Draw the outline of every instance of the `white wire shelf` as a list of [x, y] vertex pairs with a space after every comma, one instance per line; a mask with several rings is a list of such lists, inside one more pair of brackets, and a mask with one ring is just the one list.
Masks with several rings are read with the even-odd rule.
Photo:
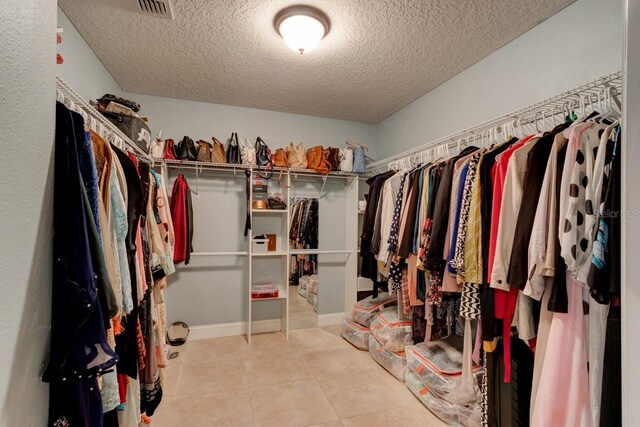
[[[172, 169], [196, 169], [199, 171], [203, 171], [238, 172], [247, 170], [262, 174], [266, 173], [264, 167], [260, 167], [253, 165], [204, 162], [185, 160], [179, 160], [159, 159], [157, 158], [152, 160], [154, 165], [165, 165]], [[326, 175], [318, 173], [311, 169], [288, 168], [274, 167], [274, 171], [272, 179], [276, 179], [281, 170], [284, 174], [288, 171], [293, 177], [300, 176], [336, 178], [350, 178], [359, 177], [361, 174], [338, 171], [333, 171]]]
[[[61, 78], [56, 76], [56, 84], [57, 100], [61, 102], [69, 108], [81, 114], [85, 119], [88, 126], [97, 133], [123, 150], [132, 152], [138, 157], [149, 161], [153, 161], [151, 157], [105, 117]], [[109, 135], [103, 135], [105, 130]]]
[[600, 103], [607, 90], [612, 90], [611, 94], [615, 102], [620, 102], [617, 98], [622, 92], [622, 71], [617, 71], [557, 95], [512, 112], [459, 131], [405, 151], [368, 164], [366, 169], [370, 173], [381, 172], [390, 168], [394, 162], [409, 161], [415, 163], [417, 159], [423, 160], [421, 156], [433, 157], [435, 147], [458, 148], [471, 145], [476, 141], [487, 137], [489, 131], [494, 130], [498, 133], [503, 133], [505, 123], [512, 123], [516, 127], [536, 123], [538, 119], [545, 120], [561, 114], [563, 119], [568, 110], [585, 105], [593, 107]]

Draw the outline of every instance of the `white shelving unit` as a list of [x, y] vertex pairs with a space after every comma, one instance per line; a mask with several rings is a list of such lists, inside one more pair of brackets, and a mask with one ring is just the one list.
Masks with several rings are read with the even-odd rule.
[[[252, 227], [246, 239], [247, 251], [193, 252], [192, 257], [239, 257], [248, 260], [243, 267], [248, 271], [247, 295], [246, 340], [251, 345], [254, 305], [276, 301], [280, 302], [281, 331], [287, 340], [289, 333], [289, 267], [291, 255], [306, 254], [330, 255], [345, 254], [344, 299], [344, 312], [348, 313], [356, 299], [357, 285], [357, 244], [359, 231], [357, 210], [358, 196], [358, 174], [332, 171], [329, 175], [323, 176], [307, 169], [285, 169], [283, 181], [289, 188], [294, 179], [302, 178], [335, 179], [345, 180], [346, 204], [346, 247], [342, 249], [290, 249], [288, 239], [290, 216], [291, 194], [290, 189], [277, 187], [277, 179], [268, 180], [271, 192], [277, 188], [283, 193], [287, 209], [251, 209], [250, 214]], [[249, 172], [253, 183], [257, 177], [253, 166], [232, 164], [220, 164], [205, 162], [158, 159], [152, 159], [152, 166], [160, 169], [165, 182], [169, 182], [169, 169], [183, 170], [190, 169], [196, 171], [196, 188], [199, 175], [206, 171], [229, 174], [235, 176]], [[254, 253], [251, 241], [254, 236], [264, 233], [275, 233], [278, 237], [276, 252]], [[258, 282], [273, 281], [279, 288], [279, 297], [255, 299], [251, 298], [251, 286], [253, 282]], [[274, 272], [273, 268], [264, 267], [270, 264], [280, 263], [280, 275], [271, 281], [257, 275], [264, 273], [270, 275]], [[251, 184], [249, 200], [253, 200], [253, 186]], [[275, 168], [274, 175], [280, 172], [280, 168]]]
[[[284, 337], [288, 340], [289, 328], [289, 268], [290, 258], [288, 249], [290, 192], [288, 188], [281, 188], [287, 209], [251, 209], [251, 228], [247, 243], [249, 249], [248, 302], [246, 336], [247, 342], [251, 346], [253, 314], [253, 305], [264, 303], [268, 301], [280, 301], [280, 309], [281, 331]], [[261, 253], [253, 252], [252, 240], [254, 236], [268, 233], [276, 234], [276, 251]], [[253, 298], [251, 293], [252, 283], [259, 283], [266, 278], [268, 282], [273, 282], [279, 289], [279, 297], [265, 298]], [[251, 180], [249, 200], [253, 201], [253, 185], [256, 180], [261, 180], [254, 171], [251, 171]], [[265, 267], [268, 262], [272, 265], [276, 263], [280, 264], [280, 276], [275, 278], [270, 276], [276, 269]], [[286, 187], [290, 187], [290, 174], [286, 173]], [[269, 270], [268, 277], [259, 277], [265, 270]], [[267, 186], [275, 184], [270, 180], [262, 180]]]

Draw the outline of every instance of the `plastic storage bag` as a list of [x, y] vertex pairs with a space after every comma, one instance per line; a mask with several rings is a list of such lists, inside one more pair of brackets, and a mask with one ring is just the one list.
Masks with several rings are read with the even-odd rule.
[[316, 294], [311, 293], [307, 291], [307, 295], [306, 297], [308, 302], [313, 306], [317, 313], [317, 302], [318, 298]]
[[359, 324], [351, 320], [345, 319], [341, 326], [341, 336], [350, 343], [357, 348], [365, 351], [369, 349], [369, 343], [370, 329]]
[[352, 319], [356, 322], [364, 326], [369, 327], [372, 321], [379, 311], [387, 307], [397, 305], [397, 300], [395, 297], [391, 297], [388, 293], [379, 293], [377, 298], [368, 297], [355, 303], [352, 309]]
[[[405, 380], [407, 386], [418, 399], [433, 413], [439, 418], [450, 426], [477, 427], [481, 425], [481, 405], [478, 403], [468, 406], [456, 405], [438, 397], [427, 387], [422, 383], [417, 375], [409, 369], [406, 369]], [[477, 403], [482, 399], [478, 394]]]
[[397, 307], [389, 307], [379, 312], [376, 317], [371, 323], [370, 327], [373, 335], [378, 341], [387, 351], [394, 352], [404, 351], [405, 347], [413, 344], [412, 333], [412, 324], [411, 320], [399, 320]]
[[310, 293], [318, 295], [318, 277], [317, 273], [312, 275], [306, 277], [308, 277], [307, 288], [307, 292]]
[[405, 372], [407, 364], [406, 357], [404, 352], [395, 353], [385, 350], [381, 344], [375, 339], [373, 335], [369, 335], [369, 353], [373, 359], [401, 382], [405, 382]]
[[298, 285], [298, 293], [306, 299], [307, 294], [308, 280], [306, 280], [306, 276], [302, 276], [304, 277], [299, 278]]
[[470, 404], [476, 401], [478, 385], [482, 378], [482, 367], [478, 366], [473, 368], [474, 380], [475, 384], [469, 393], [467, 387], [461, 387], [462, 371], [462, 337], [452, 336], [440, 341], [425, 342], [406, 348], [407, 362], [407, 367], [431, 393], [452, 403]]

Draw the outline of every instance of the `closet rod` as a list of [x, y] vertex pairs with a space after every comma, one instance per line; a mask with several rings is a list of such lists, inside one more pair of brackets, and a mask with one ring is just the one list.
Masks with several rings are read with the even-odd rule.
[[[84, 116], [92, 118], [105, 130], [111, 134], [112, 138], [101, 135], [120, 148], [126, 151], [131, 151], [138, 156], [148, 161], [152, 160], [151, 156], [139, 147], [119, 129], [105, 117], [61, 78], [57, 75], [56, 82], [57, 99], [68, 107]], [[99, 129], [92, 129], [96, 132], [100, 134]], [[69, 102], [74, 105], [68, 105]], [[90, 123], [86, 123], [90, 127]]]
[[[556, 114], [562, 112], [564, 107], [580, 106], [579, 102], [584, 100], [590, 106], [601, 101], [600, 95], [610, 88], [616, 93], [612, 93], [614, 98], [622, 92], [622, 71], [617, 71], [552, 97], [512, 112], [440, 138], [433, 141], [380, 160], [367, 165], [367, 172], [382, 171], [384, 167], [394, 162], [407, 160], [427, 153], [437, 147], [445, 146], [451, 148], [464, 145], [462, 139], [467, 138], [466, 145], [470, 145], [475, 141], [486, 136], [485, 132], [494, 128], [499, 132], [503, 132], [502, 127], [507, 123], [520, 121], [519, 126], [536, 122], [538, 117], [545, 119], [550, 116], [542, 113], [552, 110]], [[598, 100], [593, 101], [594, 94]], [[615, 102], [619, 102], [616, 97]]]
[[194, 252], [190, 254], [192, 255], [190, 256], [247, 256], [249, 252]]
[[306, 255], [327, 254], [350, 254], [354, 251], [344, 250], [316, 250], [311, 249], [307, 250], [290, 250], [289, 253], [291, 255]]

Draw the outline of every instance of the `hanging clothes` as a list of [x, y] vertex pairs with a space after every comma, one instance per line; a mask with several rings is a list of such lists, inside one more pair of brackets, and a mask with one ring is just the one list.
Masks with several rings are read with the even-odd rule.
[[175, 245], [173, 259], [174, 264], [188, 263], [190, 257], [193, 228], [192, 209], [191, 205], [190, 190], [186, 180], [183, 174], [179, 174], [174, 183], [171, 199], [171, 216], [173, 220], [173, 227], [175, 235]]
[[[85, 130], [83, 117], [57, 102], [56, 107], [56, 122], [54, 204], [54, 248], [51, 337], [51, 352], [43, 380], [50, 383], [50, 424], [82, 426], [138, 426], [143, 412], [150, 417], [161, 400], [162, 388], [159, 369], [167, 364], [162, 345], [166, 329], [166, 309], [164, 305], [163, 286], [167, 276], [176, 269], [167, 259], [174, 253], [172, 218], [166, 204], [166, 193], [159, 185], [147, 164], [111, 145], [97, 133]], [[153, 277], [152, 267], [160, 265], [164, 273], [162, 279]], [[165, 202], [162, 209], [156, 206], [161, 197]]]

